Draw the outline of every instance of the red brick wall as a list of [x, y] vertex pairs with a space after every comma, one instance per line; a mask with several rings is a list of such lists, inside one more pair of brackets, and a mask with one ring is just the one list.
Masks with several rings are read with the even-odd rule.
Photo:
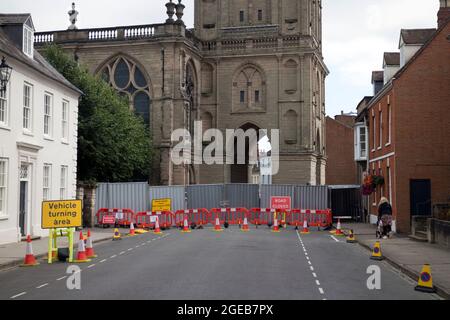
[[410, 179], [431, 179], [432, 202], [448, 202], [450, 197], [450, 42], [447, 38], [450, 34], [450, 23], [445, 27], [396, 82], [395, 92], [397, 112], [396, 128], [397, 142], [396, 150], [398, 166], [397, 191], [399, 197], [397, 206], [402, 218], [400, 222], [402, 228], [409, 229], [410, 223]]
[[[326, 183], [329, 185], [351, 185], [360, 183], [357, 179], [357, 172], [356, 163], [354, 159], [354, 129], [351, 127], [331, 118], [327, 117], [326, 122], [327, 157]], [[354, 123], [354, 117], [344, 116], [347, 123]]]
[[[393, 83], [393, 88], [384, 95], [369, 111], [369, 146], [370, 160], [384, 158], [370, 164], [370, 170], [375, 165], [377, 171], [380, 165], [384, 176], [386, 175], [387, 161], [386, 155], [396, 153], [390, 159], [393, 186], [392, 191], [393, 196], [392, 202], [397, 225], [397, 231], [404, 232], [410, 232], [410, 179], [430, 179], [432, 186], [432, 202], [448, 202], [450, 197], [450, 42], [447, 38], [450, 34], [450, 25], [448, 24], [437, 36]], [[391, 145], [384, 145], [388, 134], [387, 117], [388, 98], [390, 103], [392, 115], [392, 140]], [[379, 127], [380, 123], [379, 114], [381, 109], [384, 120], [382, 146], [379, 150]], [[375, 115], [377, 130], [375, 142], [373, 136], [373, 122], [372, 115]], [[377, 198], [371, 196], [371, 203], [379, 201], [381, 191], [377, 189]], [[372, 206], [371, 213], [376, 214], [377, 210], [376, 206]]]

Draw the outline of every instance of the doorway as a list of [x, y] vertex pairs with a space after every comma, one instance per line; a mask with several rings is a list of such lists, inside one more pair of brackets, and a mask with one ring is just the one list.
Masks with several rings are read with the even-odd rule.
[[20, 184], [19, 207], [19, 224], [21, 235], [22, 237], [26, 237], [28, 232], [28, 219], [29, 211], [28, 213], [29, 195], [29, 180], [30, 172], [29, 174], [30, 166], [31, 165], [22, 163], [20, 167]]
[[410, 180], [410, 208], [411, 216], [431, 216], [432, 212], [431, 193], [431, 180], [427, 179], [420, 180]]

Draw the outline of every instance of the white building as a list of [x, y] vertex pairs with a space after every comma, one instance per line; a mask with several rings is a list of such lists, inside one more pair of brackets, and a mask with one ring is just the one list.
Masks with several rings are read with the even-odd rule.
[[38, 237], [47, 235], [46, 231], [41, 229], [41, 205], [43, 200], [75, 199], [76, 193], [77, 142], [78, 102], [81, 92], [56, 71], [33, 47], [34, 29], [30, 14], [13, 15], [0, 14], [0, 58], [4, 56], [8, 65], [13, 68], [10, 80], [4, 92], [0, 93], [0, 244], [20, 241], [27, 234]]

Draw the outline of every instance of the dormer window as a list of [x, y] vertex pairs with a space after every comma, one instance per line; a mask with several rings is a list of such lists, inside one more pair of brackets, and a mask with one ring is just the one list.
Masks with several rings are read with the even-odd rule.
[[33, 58], [34, 46], [34, 31], [26, 25], [24, 25], [23, 30], [23, 52], [28, 56], [31, 58]]

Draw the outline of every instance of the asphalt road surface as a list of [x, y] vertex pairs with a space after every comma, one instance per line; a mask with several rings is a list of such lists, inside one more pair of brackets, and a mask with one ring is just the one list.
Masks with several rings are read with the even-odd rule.
[[[327, 232], [313, 232], [309, 235], [300, 235], [294, 230], [285, 230], [275, 235], [266, 227], [252, 230], [248, 233], [241, 232], [236, 226], [221, 233], [214, 233], [212, 229], [196, 230], [189, 234], [183, 234], [176, 229], [168, 230], [161, 237], [151, 233], [114, 242], [105, 242], [94, 247], [99, 257], [86, 264], [80, 264], [81, 290], [68, 290], [66, 283], [69, 276], [66, 272], [68, 264], [41, 265], [35, 268], [19, 268], [0, 272], [0, 299], [43, 299], [48, 300], [71, 299], [124, 299], [189, 300], [283, 300], [386, 299], [390, 300], [407, 299], [439, 299], [437, 295], [414, 292], [415, 283], [385, 262], [369, 260], [370, 252], [356, 244], [347, 244], [344, 238], [335, 238]], [[381, 268], [381, 290], [369, 290], [367, 286], [367, 268], [373, 264]]]

